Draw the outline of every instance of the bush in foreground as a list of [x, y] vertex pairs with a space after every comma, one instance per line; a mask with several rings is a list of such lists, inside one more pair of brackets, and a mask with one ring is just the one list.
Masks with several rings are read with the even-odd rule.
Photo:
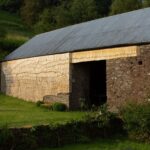
[[131, 103], [127, 103], [121, 110], [121, 115], [124, 122], [124, 126], [127, 131], [130, 138], [134, 140], [137, 140], [143, 142], [150, 142], [150, 103], [136, 104], [138, 103], [129, 102]]
[[39, 107], [43, 104], [45, 103], [42, 101], [37, 101], [36, 104], [37, 107]]
[[121, 134], [119, 135], [124, 135], [125, 131], [123, 129], [123, 123], [121, 119], [119, 118], [118, 114], [111, 112], [108, 110], [108, 106], [107, 105], [103, 105], [99, 107], [97, 111], [91, 112], [90, 112], [85, 116], [85, 120], [88, 122], [97, 122], [98, 127], [104, 130], [104, 136], [107, 137], [109, 136], [108, 134], [109, 132], [110, 136], [116, 136], [114, 135], [118, 134], [117, 135]]

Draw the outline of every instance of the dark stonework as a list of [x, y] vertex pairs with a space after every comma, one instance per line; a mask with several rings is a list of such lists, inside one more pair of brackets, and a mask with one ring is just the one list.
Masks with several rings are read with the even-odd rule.
[[141, 102], [145, 100], [149, 101], [150, 93], [150, 45], [141, 45], [143, 46], [139, 46], [139, 56], [137, 57], [124, 58], [118, 59], [108, 60], [107, 63], [107, 103], [109, 104], [110, 108], [115, 109], [121, 106], [126, 102], [124, 101], [133, 100], [131, 101]]

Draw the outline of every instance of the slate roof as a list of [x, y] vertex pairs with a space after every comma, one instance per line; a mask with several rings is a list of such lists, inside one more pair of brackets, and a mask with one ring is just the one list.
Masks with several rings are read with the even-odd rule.
[[26, 58], [56, 54], [70, 52], [85, 50], [91, 49], [95, 49], [107, 47], [112, 47], [124, 45], [130, 45], [146, 43], [150, 43], [150, 8], [147, 8], [139, 10], [108, 17], [87, 22], [75, 25], [70, 26], [49, 32], [37, 35], [7, 56], [4, 61], [17, 59]]

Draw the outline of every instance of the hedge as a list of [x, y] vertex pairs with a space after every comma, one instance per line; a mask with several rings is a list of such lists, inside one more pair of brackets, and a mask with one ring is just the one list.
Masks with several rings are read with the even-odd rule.
[[121, 123], [120, 119], [116, 118], [112, 120], [108, 123], [112, 125], [110, 126], [100, 127], [98, 122], [96, 121], [72, 121], [63, 125], [55, 125], [57, 126], [47, 125], [37, 126], [30, 128], [4, 128], [0, 130], [0, 149], [3, 150], [13, 149], [14, 150], [26, 150], [26, 149], [30, 150], [34, 149], [34, 150], [40, 147], [58, 147], [63, 145], [68, 144], [87, 142], [91, 139], [99, 137], [104, 138], [113, 137], [118, 134], [123, 133], [122, 123]]

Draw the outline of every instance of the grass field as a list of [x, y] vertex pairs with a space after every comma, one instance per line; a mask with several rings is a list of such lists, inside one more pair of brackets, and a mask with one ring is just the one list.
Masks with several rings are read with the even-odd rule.
[[124, 139], [106, 140], [107, 139], [103, 140], [99, 139], [94, 142], [82, 144], [78, 144], [67, 146], [65, 146], [61, 148], [56, 148], [38, 149], [41, 150], [150, 150], [150, 144], [146, 144], [142, 143], [134, 142]]
[[34, 125], [51, 124], [49, 123], [55, 124], [60, 123], [64, 123], [71, 120], [79, 120], [83, 117], [85, 113], [81, 112], [57, 112], [51, 111], [45, 108], [37, 107], [36, 104], [17, 99], [18, 98], [14, 98], [0, 94], [0, 127], [7, 125], [10, 127], [30, 126]]
[[[32, 31], [26, 26], [20, 18], [20, 17], [14, 14], [11, 14], [5, 11], [0, 10], [0, 32], [4, 32], [5, 34], [5, 36], [4, 37], [0, 37], [0, 60], [3, 60], [4, 57], [9, 54], [9, 53], [17, 48], [32, 37], [34, 35]], [[15, 46], [17, 43], [17, 47]]]
[[7, 34], [7, 38], [14, 38], [19, 39], [17, 38], [21, 39], [19, 38], [26, 40], [34, 34], [29, 29], [23, 22], [20, 18], [20, 17], [14, 14], [11, 14], [5, 11], [0, 11], [0, 27], [1, 27], [6, 30]]

